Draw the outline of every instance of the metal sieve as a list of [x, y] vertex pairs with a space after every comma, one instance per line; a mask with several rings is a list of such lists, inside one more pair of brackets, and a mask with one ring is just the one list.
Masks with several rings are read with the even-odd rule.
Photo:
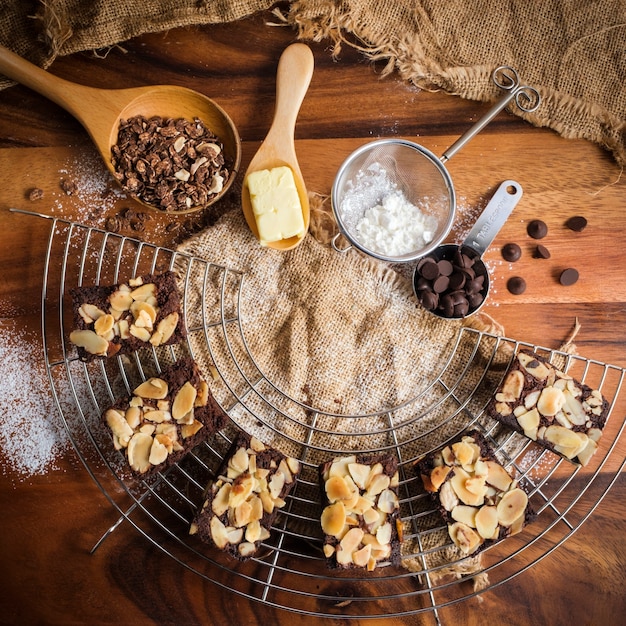
[[[509, 66], [499, 66], [492, 74], [493, 83], [509, 93], [492, 106], [488, 112], [439, 157], [429, 150], [414, 142], [402, 139], [382, 139], [365, 144], [349, 155], [340, 168], [335, 178], [331, 193], [332, 209], [340, 231], [330, 242], [337, 252], [345, 252], [354, 247], [369, 255], [382, 260], [397, 263], [412, 261], [430, 253], [438, 247], [449, 234], [456, 215], [456, 197], [453, 182], [444, 164], [513, 100], [522, 111], [534, 112], [540, 104], [540, 96], [536, 89], [521, 84], [517, 72]], [[423, 215], [436, 220], [436, 228], [426, 229], [425, 235], [414, 248], [395, 253], [371, 244], [364, 239], [362, 228], [372, 209], [380, 207], [391, 192], [400, 194]], [[339, 247], [338, 240], [342, 234], [349, 243], [346, 247]]]

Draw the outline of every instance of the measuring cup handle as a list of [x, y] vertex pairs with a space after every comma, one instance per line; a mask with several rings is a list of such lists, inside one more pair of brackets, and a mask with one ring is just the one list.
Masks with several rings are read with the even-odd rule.
[[342, 248], [338, 246], [337, 242], [340, 236], [341, 238], [342, 234], [343, 233], [337, 233], [331, 240], [331, 245], [335, 251], [336, 251], [343, 254], [350, 250], [352, 248], [352, 244], [347, 246]]

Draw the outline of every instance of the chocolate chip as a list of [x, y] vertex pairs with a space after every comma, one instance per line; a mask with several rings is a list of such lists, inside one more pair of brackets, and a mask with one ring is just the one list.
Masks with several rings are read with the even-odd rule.
[[510, 278], [507, 282], [507, 290], [514, 295], [519, 295], [523, 293], [526, 289], [526, 282], [523, 278], [518, 276], [515, 276]]
[[438, 306], [439, 302], [439, 298], [437, 294], [433, 292], [429, 291], [423, 291], [420, 296], [420, 303], [428, 310], [434, 310]]
[[420, 269], [420, 272], [423, 277], [429, 280], [435, 280], [440, 274], [437, 262], [431, 259], [430, 262], [424, 263]]
[[443, 259], [437, 263], [439, 271], [442, 276], [449, 276], [453, 273], [454, 269], [453, 265], [449, 260]]
[[551, 253], [549, 251], [545, 246], [538, 244], [540, 245], [537, 245], [533, 254], [534, 259], [535, 258], [548, 259], [551, 257]]
[[586, 228], [587, 224], [587, 219], [583, 216], [573, 216], [566, 221], [566, 226], [571, 230], [576, 232], [580, 232]]
[[502, 248], [501, 252], [502, 256], [505, 260], [510, 262], [514, 262], [520, 259], [522, 254], [522, 251], [519, 245], [515, 243], [506, 243]]
[[440, 275], [433, 283], [433, 289], [435, 292], [440, 294], [445, 292], [448, 289], [450, 280], [448, 276]]
[[535, 239], [540, 239], [544, 238], [547, 234], [548, 230], [547, 225], [541, 220], [533, 220], [528, 223], [527, 227], [527, 231], [529, 236]]
[[43, 198], [44, 194], [43, 190], [39, 188], [35, 188], [31, 189], [28, 196], [30, 201], [35, 201], [39, 200]]
[[578, 281], [579, 275], [578, 271], [573, 268], [566, 268], [561, 274], [559, 280], [560, 283], [565, 286], [569, 286], [572, 285]]

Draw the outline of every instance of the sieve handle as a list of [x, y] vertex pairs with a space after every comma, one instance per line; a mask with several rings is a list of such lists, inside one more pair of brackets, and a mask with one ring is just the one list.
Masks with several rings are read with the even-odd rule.
[[502, 182], [479, 217], [462, 245], [471, 248], [480, 256], [485, 252], [500, 230], [521, 198], [523, 193], [521, 185], [512, 179]]
[[335, 234], [331, 240], [331, 245], [335, 251], [336, 251], [340, 253], [345, 253], [351, 249], [352, 249], [353, 245], [348, 245], [345, 247], [341, 248], [338, 244], [338, 240], [342, 235], [341, 231], [340, 233]]
[[449, 147], [439, 159], [444, 163], [454, 156], [461, 148], [478, 134], [501, 111], [513, 100], [521, 110], [527, 113], [533, 112], [539, 107], [541, 100], [540, 94], [535, 88], [520, 84], [520, 80], [516, 70], [508, 66], [500, 66], [492, 73], [492, 80], [500, 88], [510, 92], [494, 104], [484, 116]]

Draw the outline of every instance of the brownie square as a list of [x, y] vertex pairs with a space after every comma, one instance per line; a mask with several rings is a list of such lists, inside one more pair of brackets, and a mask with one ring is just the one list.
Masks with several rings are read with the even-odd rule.
[[544, 358], [529, 350], [519, 350], [494, 397], [487, 406], [487, 412], [493, 418], [530, 438], [546, 448], [586, 466], [597, 449], [609, 410], [609, 404], [599, 391], [579, 382], [550, 363]]
[[323, 505], [321, 524], [324, 535], [323, 549], [329, 568], [362, 569], [369, 571], [386, 564], [399, 565], [400, 558], [401, 526], [399, 520], [399, 504], [397, 492], [399, 480], [396, 459], [390, 455], [364, 456], [355, 454], [336, 458], [320, 466], [319, 471]]
[[81, 360], [86, 361], [129, 353], [146, 346], [168, 345], [178, 343], [187, 336], [180, 304], [180, 297], [174, 272], [169, 271], [161, 274], [146, 274], [116, 285], [103, 286], [99, 285], [78, 287], [71, 289], [74, 328], [69, 338], [76, 347]]
[[295, 485], [302, 466], [299, 461], [265, 445], [257, 438], [241, 432], [235, 440], [218, 471], [217, 478], [207, 487], [207, 496], [190, 527], [190, 533], [241, 561], [248, 560], [256, 554], [262, 541], [269, 538], [273, 524], [281, 508], [285, 506], [286, 498]]
[[417, 466], [426, 490], [437, 504], [440, 513], [447, 526], [450, 537], [459, 550], [465, 555], [474, 554], [497, 542], [520, 532], [535, 516], [526, 493], [498, 461], [487, 441], [479, 431], [472, 430], [442, 449], [434, 452], [419, 462]]
[[189, 357], [184, 357], [162, 370], [160, 374], [147, 380], [134, 389], [133, 395], [119, 400], [103, 413], [102, 418], [111, 431], [115, 448], [123, 452], [133, 474], [139, 476], [147, 476], [163, 470], [176, 462], [203, 440], [226, 425], [228, 417], [214, 398], [196, 363]]

